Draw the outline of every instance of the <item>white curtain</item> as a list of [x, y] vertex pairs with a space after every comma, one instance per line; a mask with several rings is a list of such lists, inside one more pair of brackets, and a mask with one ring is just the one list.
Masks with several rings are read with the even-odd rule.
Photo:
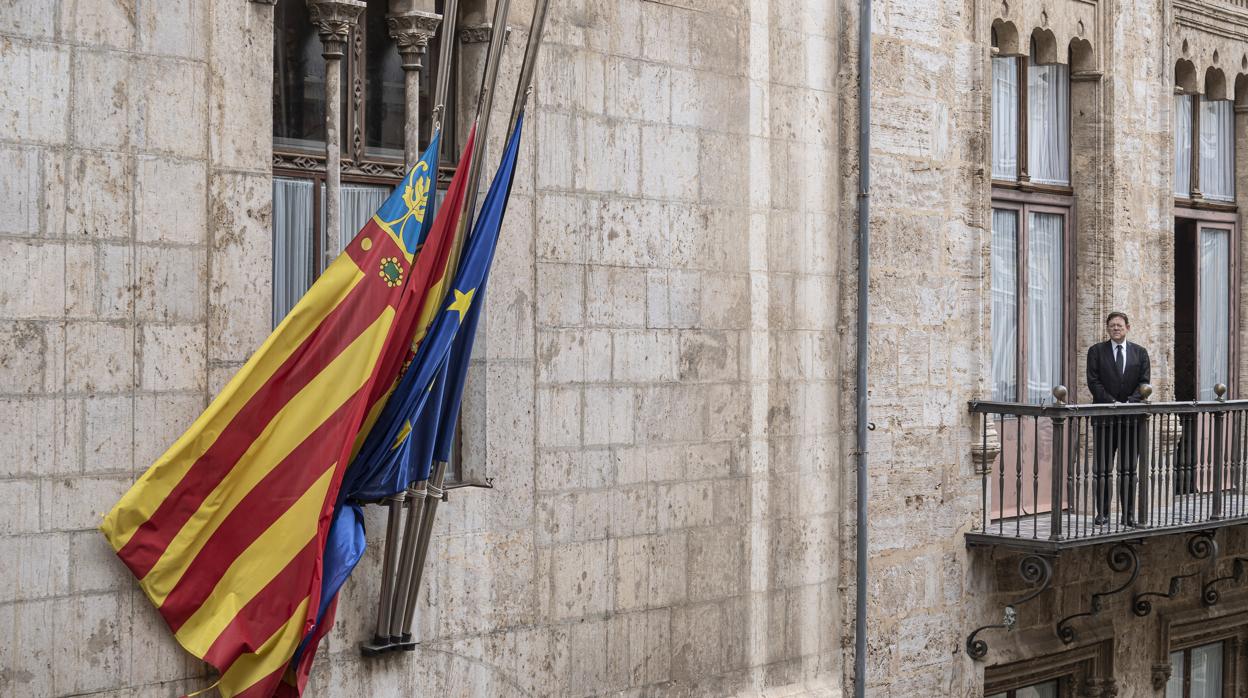
[[1015, 693], [1016, 698], [1057, 698], [1058, 694], [1058, 685], [1057, 681], [1050, 681], [1042, 684], [1038, 684], [1018, 689]]
[[312, 222], [313, 182], [308, 180], [289, 179], [274, 177], [273, 182], [273, 273], [272, 320], [274, 327], [280, 322], [311, 285], [313, 273], [313, 227]]
[[1192, 95], [1174, 95], [1174, 192], [1177, 197], [1189, 198], [1191, 194], [1192, 116]]
[[1028, 342], [1026, 383], [1027, 387], [1026, 401], [1032, 405], [1052, 401], [1052, 388], [1061, 383], [1063, 290], [1063, 239], [1064, 217], [1057, 214], [1031, 212], [1028, 221], [1027, 267], [1028, 273], [1027, 298], [1027, 322]]
[[991, 376], [992, 400], [1012, 403], [1017, 400], [1018, 280], [1018, 212], [1007, 209], [994, 209], [992, 221], [991, 265], [992, 318], [992, 371]]
[[1199, 378], [1198, 391], [1200, 400], [1213, 400], [1217, 397], [1213, 388], [1218, 383], [1229, 383], [1229, 316], [1230, 284], [1229, 261], [1230, 248], [1228, 231], [1215, 228], [1202, 228], [1200, 238], [1199, 306], [1198, 315], [1199, 326], [1197, 334]]
[[994, 57], [992, 61], [993, 71], [992, 112], [992, 175], [993, 179], [1016, 180], [1018, 175], [1018, 107], [1019, 103], [1017, 57]]
[[1166, 687], [1165, 698], [1184, 698], [1184, 685], [1185, 679], [1183, 657], [1183, 651], [1171, 652], [1169, 656], [1171, 665], [1171, 674]]
[[1233, 103], [1229, 100], [1207, 100], [1202, 97], [1200, 120], [1200, 190], [1205, 198], [1226, 201], [1234, 200], [1234, 120]]
[[1223, 644], [1220, 642], [1191, 649], [1191, 669], [1190, 692], [1191, 698], [1222, 698], [1223, 694]]
[[344, 183], [340, 191], [341, 212], [340, 223], [339, 249], [345, 248], [392, 192], [392, 188], [384, 186], [349, 184]]
[[1032, 182], [1066, 185], [1070, 183], [1070, 145], [1069, 70], [1067, 65], [1029, 65], [1028, 76], [1028, 169]]

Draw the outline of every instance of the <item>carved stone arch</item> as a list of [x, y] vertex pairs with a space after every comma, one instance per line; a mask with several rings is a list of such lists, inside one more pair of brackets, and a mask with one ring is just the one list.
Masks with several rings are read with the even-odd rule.
[[1206, 99], [1213, 100], [1220, 100], [1228, 98], [1225, 73], [1222, 70], [1214, 67], [1209, 67], [1205, 72], [1203, 89], [1203, 93]]
[[1016, 55], [1020, 54], [1019, 33], [1017, 28], [1011, 21], [997, 19], [992, 22], [992, 46], [998, 50], [998, 54], [1004, 56]]
[[1051, 64], [1059, 62], [1056, 37], [1050, 29], [1037, 28], [1032, 31], [1029, 52], [1033, 64]]
[[1200, 86], [1198, 82], [1196, 69], [1193, 63], [1186, 59], [1180, 59], [1176, 62], [1175, 69], [1175, 85], [1176, 89], [1189, 94], [1195, 94], [1199, 92]]
[[1072, 73], [1081, 72], [1092, 72], [1096, 70], [1095, 57], [1092, 46], [1090, 42], [1076, 37], [1070, 41], [1068, 52], [1069, 56], [1069, 66]]

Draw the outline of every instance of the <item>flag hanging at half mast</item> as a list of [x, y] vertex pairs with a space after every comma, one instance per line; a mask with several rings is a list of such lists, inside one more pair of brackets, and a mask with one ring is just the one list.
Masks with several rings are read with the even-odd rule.
[[295, 651], [313, 625], [320, 602], [323, 551], [340, 483], [357, 436], [370, 413], [375, 415], [410, 352], [410, 342], [435, 261], [449, 243], [463, 196], [472, 143], [471, 135], [446, 201], [422, 245], [420, 235], [436, 171], [437, 139], [392, 195], [193, 424], [120, 500], [100, 528], [186, 650], [219, 669], [221, 695], [272, 696]]

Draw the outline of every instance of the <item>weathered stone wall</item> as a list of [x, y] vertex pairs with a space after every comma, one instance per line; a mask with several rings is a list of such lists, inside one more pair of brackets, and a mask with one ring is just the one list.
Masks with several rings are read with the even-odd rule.
[[104, 513], [203, 407], [210, 393], [264, 336], [270, 273], [269, 193], [271, 9], [249, 3], [190, 0], [157, 3], [43, 0], [4, 5], [0, 18], [0, 246], [9, 265], [0, 289], [1, 437], [6, 453], [0, 476], [0, 553], [5, 561], [0, 594], [0, 692], [9, 695], [167, 695], [199, 686], [200, 664], [188, 660], [95, 529]]
[[[336, 627], [321, 652], [309, 695], [592, 695], [838, 694], [842, 687], [845, 604], [842, 563], [842, 428], [853, 418], [840, 377], [853, 367], [844, 319], [853, 195], [851, 13], [825, 0], [723, 1], [582, 0], [554, 3], [515, 192], [495, 265], [465, 408], [465, 468], [495, 481], [493, 491], [456, 491], [441, 511], [417, 623], [422, 645], [414, 654], [362, 661], [355, 643], [371, 635], [380, 566], [381, 512], [369, 511], [370, 552], [342, 594]], [[0, 472], [0, 552], [8, 562], [0, 578], [0, 694], [164, 696], [210, 684], [205, 667], [185, 656], [95, 529], [101, 515], [193, 418], [267, 333], [269, 320], [272, 9], [261, 2], [41, 0], [0, 10], [0, 204], [0, 244], [14, 264], [0, 291], [4, 371], [0, 438], [12, 456]], [[506, 111], [532, 3], [516, 1], [498, 111]]]

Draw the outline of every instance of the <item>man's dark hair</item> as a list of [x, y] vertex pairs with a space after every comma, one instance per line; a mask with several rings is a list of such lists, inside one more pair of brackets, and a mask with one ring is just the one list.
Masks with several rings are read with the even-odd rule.
[[1115, 318], [1121, 318], [1125, 324], [1129, 327], [1130, 323], [1128, 316], [1124, 313], [1119, 311], [1110, 312], [1105, 321], [1106, 325]]

